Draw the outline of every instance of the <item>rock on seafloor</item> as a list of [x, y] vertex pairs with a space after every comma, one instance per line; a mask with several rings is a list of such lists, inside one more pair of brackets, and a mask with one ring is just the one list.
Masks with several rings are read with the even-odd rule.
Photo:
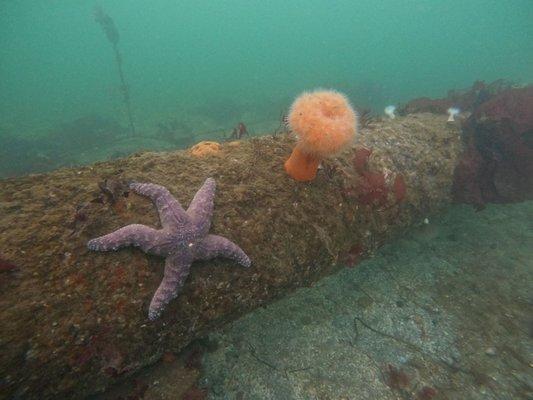
[[[316, 179], [309, 183], [296, 183], [285, 174], [283, 165], [295, 142], [289, 135], [265, 136], [222, 146], [216, 155], [198, 158], [185, 151], [162, 153], [141, 153], [125, 158], [73, 169], [0, 181], [0, 248], [2, 259], [18, 268], [0, 273], [0, 396], [20, 398], [80, 398], [102, 390], [160, 358], [165, 351], [178, 351], [198, 336], [299, 287], [306, 286], [339, 269], [345, 260], [357, 261], [372, 255], [377, 248], [411, 224], [419, 222], [449, 203], [454, 169], [462, 147], [458, 125], [446, 123], [446, 116], [419, 114], [376, 123], [361, 131], [354, 146], [335, 158], [325, 161]], [[208, 176], [218, 182], [211, 232], [237, 243], [254, 262], [249, 269], [236, 268], [230, 260], [218, 259], [195, 263], [178, 298], [169, 303], [160, 319], [151, 322], [147, 317], [149, 302], [163, 276], [163, 259], [129, 248], [106, 254], [91, 252], [85, 247], [88, 240], [134, 223], [160, 228], [157, 214], [150, 202], [127, 189], [126, 181], [152, 182], [165, 187], [183, 204], [187, 204]], [[362, 147], [372, 150], [363, 161], [353, 161]]]
[[533, 376], [530, 365], [532, 316], [530, 299], [533, 289], [533, 201], [490, 206], [478, 213], [471, 206], [455, 205], [431, 219], [430, 223], [414, 226], [400, 239], [383, 246], [375, 257], [364, 261], [356, 269], [346, 269], [322, 280], [311, 288], [304, 288], [268, 306], [255, 310], [224, 328], [210, 334], [208, 340], [213, 350], [206, 352], [200, 386], [209, 391], [209, 399], [303, 400], [308, 399], [392, 400], [400, 399], [433, 400], [445, 399], [498, 400], [530, 399], [533, 394]]

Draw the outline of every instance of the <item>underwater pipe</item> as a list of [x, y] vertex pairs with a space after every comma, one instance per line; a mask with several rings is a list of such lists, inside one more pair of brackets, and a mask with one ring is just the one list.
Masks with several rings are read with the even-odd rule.
[[[413, 225], [419, 224], [450, 203], [454, 170], [463, 147], [458, 124], [448, 123], [446, 115], [416, 114], [373, 122], [356, 134], [356, 143], [334, 158], [324, 159], [313, 182], [299, 182], [289, 177], [283, 167], [296, 142], [289, 133], [225, 143], [198, 157], [186, 150], [164, 153], [148, 152], [86, 166], [0, 181], [0, 258], [11, 266], [0, 269], [0, 397], [28, 398], [80, 398], [104, 390], [122, 378], [158, 360], [166, 351], [180, 351], [191, 341], [253, 309], [263, 305], [373, 254], [379, 247]], [[224, 258], [194, 263], [180, 295], [169, 303], [159, 318], [151, 322], [147, 308], [163, 277], [164, 260], [131, 247], [107, 254], [87, 250], [87, 241], [129, 224], [142, 224], [159, 229], [158, 216], [151, 202], [127, 189], [131, 180], [161, 184], [187, 208], [197, 190], [209, 176], [217, 183], [211, 232], [224, 237], [239, 245], [252, 261], [248, 269]]]
[[122, 64], [122, 58], [118, 46], [120, 36], [112, 18], [107, 14], [103, 10], [100, 5], [96, 5], [94, 9], [94, 16], [95, 20], [101, 27], [112, 46], [115, 56], [116, 63], [118, 68], [119, 77], [122, 85], [120, 86], [129, 122], [130, 132], [132, 136], [135, 134], [135, 129], [132, 115], [129, 88], [125, 79]]

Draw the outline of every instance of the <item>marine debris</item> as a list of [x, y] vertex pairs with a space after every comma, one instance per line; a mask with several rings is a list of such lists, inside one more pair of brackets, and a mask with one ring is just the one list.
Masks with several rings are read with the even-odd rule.
[[225, 257], [231, 259], [245, 267], [250, 267], [251, 261], [239, 246], [222, 236], [208, 234], [211, 224], [211, 220], [214, 206], [215, 180], [209, 177], [194, 197], [186, 212], [180, 204], [164, 186], [147, 183], [131, 183], [130, 188], [137, 193], [150, 198], [156, 206], [160, 217], [162, 229], [156, 230], [147, 226], [136, 224], [129, 225], [107, 235], [89, 241], [87, 245], [90, 250], [99, 251], [109, 251], [132, 245], [137, 247], [149, 254], [165, 257], [165, 272], [164, 277], [150, 304], [148, 316], [151, 321], [158, 318], [166, 305], [177, 296], [187, 277], [192, 263], [196, 260], [206, 260], [218, 257]]
[[285, 163], [285, 171], [294, 179], [300, 181], [310, 181], [314, 179], [321, 160], [342, 150], [351, 143], [356, 133], [356, 127], [357, 117], [347, 98], [341, 93], [334, 91], [318, 91], [302, 93], [293, 103], [288, 118], [290, 129], [298, 136], [298, 141], [290, 157]]
[[131, 136], [135, 134], [135, 128], [133, 120], [132, 111], [129, 88], [126, 82], [123, 70], [122, 61], [122, 57], [118, 47], [118, 44], [120, 36], [113, 19], [103, 10], [101, 6], [96, 5], [94, 9], [94, 16], [95, 20], [101, 27], [112, 46], [114, 53], [121, 85], [120, 87], [123, 97], [124, 104], [126, 109]]

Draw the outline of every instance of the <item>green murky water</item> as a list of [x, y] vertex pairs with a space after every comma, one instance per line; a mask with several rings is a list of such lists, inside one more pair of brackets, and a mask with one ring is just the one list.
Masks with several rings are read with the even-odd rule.
[[[443, 96], [449, 88], [464, 88], [479, 79], [489, 81], [501, 78], [519, 83], [531, 82], [533, 75], [533, 3], [529, 1], [373, 1], [225, 1], [117, 0], [99, 2], [100, 7], [112, 20], [119, 34], [118, 43], [137, 139], [121, 139], [128, 130], [128, 118], [112, 46], [94, 17], [95, 2], [90, 1], [4, 1], [0, 3], [0, 133], [5, 160], [15, 154], [27, 160], [17, 167], [1, 165], [1, 176], [55, 167], [59, 158], [66, 164], [82, 163], [122, 155], [140, 148], [180, 148], [206, 138], [220, 138], [242, 120], [254, 134], [268, 132], [278, 125], [280, 115], [299, 91], [319, 87], [331, 87], [345, 92], [357, 107], [377, 110], [419, 96]], [[109, 140], [108, 146], [98, 133]], [[84, 140], [71, 140], [78, 135]]]

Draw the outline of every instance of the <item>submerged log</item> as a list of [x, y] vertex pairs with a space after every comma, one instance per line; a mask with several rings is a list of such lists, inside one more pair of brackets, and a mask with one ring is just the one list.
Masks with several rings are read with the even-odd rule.
[[[453, 172], [462, 148], [458, 125], [446, 123], [446, 116], [419, 114], [371, 124], [360, 132], [355, 145], [340, 155], [325, 162], [314, 181], [302, 184], [289, 178], [282, 167], [295, 142], [289, 135], [267, 136], [223, 144], [217, 153], [198, 158], [185, 151], [141, 154], [89, 166], [0, 181], [1, 258], [15, 268], [0, 272], [0, 394], [20, 398], [79, 398], [105, 389], [116, 381], [157, 360], [166, 351], [179, 351], [194, 339], [244, 313], [359, 260], [372, 254], [379, 246], [409, 226], [420, 222], [450, 202]], [[253, 260], [249, 270], [223, 259], [195, 263], [180, 296], [171, 302], [157, 321], [148, 321], [147, 307], [163, 275], [163, 260], [130, 248], [104, 254], [87, 251], [86, 241], [133, 222], [159, 227], [158, 217], [150, 201], [127, 191], [127, 180], [158, 183], [167, 187], [186, 207], [207, 176], [215, 178], [217, 185], [212, 231], [237, 243]]]

